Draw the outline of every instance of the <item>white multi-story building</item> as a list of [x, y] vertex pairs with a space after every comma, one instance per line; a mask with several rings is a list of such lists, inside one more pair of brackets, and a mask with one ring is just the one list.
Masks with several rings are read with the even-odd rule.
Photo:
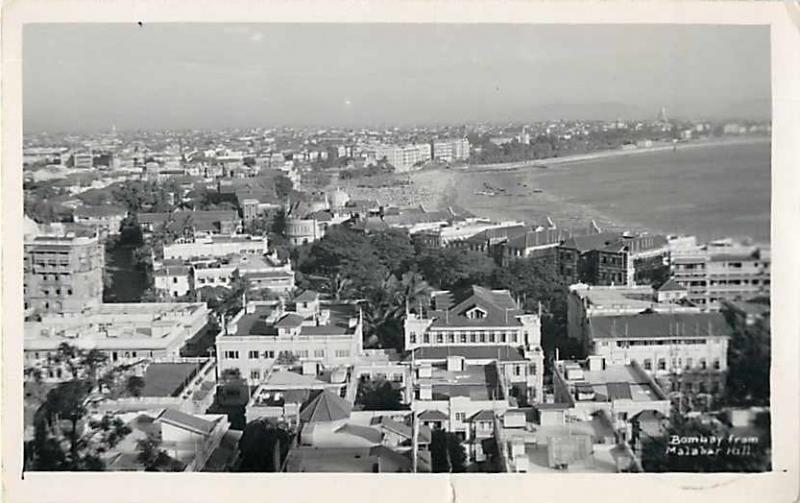
[[250, 302], [225, 325], [216, 340], [216, 346], [220, 372], [230, 369], [238, 369], [243, 378], [252, 384], [257, 384], [267, 377], [276, 364], [291, 366], [311, 361], [328, 368], [353, 365], [363, 351], [363, 323], [360, 311], [356, 305], [348, 303], [323, 303], [316, 292], [306, 291], [295, 299], [293, 306], [287, 306], [282, 302]]
[[460, 356], [468, 363], [497, 362], [500, 372], [506, 376], [516, 395], [530, 402], [540, 401], [542, 397], [543, 353], [540, 346], [541, 324], [538, 314], [525, 313], [507, 290], [491, 290], [476, 286], [459, 291], [434, 292], [431, 308], [419, 313], [408, 313], [405, 322], [405, 350], [412, 350], [414, 359], [444, 362], [451, 356]]
[[736, 244], [728, 239], [693, 248], [686, 248], [671, 254], [671, 272], [675, 281], [688, 290], [687, 297], [692, 303], [712, 309], [718, 309], [724, 301], [738, 301], [760, 296], [769, 296], [770, 288], [770, 270], [771, 260], [769, 247]]
[[660, 313], [647, 311], [643, 313], [612, 316], [597, 316], [585, 318], [581, 331], [592, 355], [602, 356], [611, 364], [625, 364], [635, 361], [646, 371], [650, 373], [668, 390], [719, 394], [724, 387], [729, 339], [732, 331], [722, 314], [705, 312], [697, 313]]
[[470, 154], [470, 146], [468, 141], [465, 137], [461, 139], [435, 140], [433, 143], [433, 157], [434, 159], [446, 162], [451, 162], [468, 159]]
[[244, 234], [243, 235], [221, 236], [222, 235], [200, 236], [190, 239], [179, 239], [175, 243], [164, 246], [164, 259], [179, 259], [186, 260], [196, 258], [220, 258], [235, 254], [242, 255], [265, 255], [268, 251], [268, 242], [266, 236], [255, 236]]
[[53, 358], [63, 342], [85, 350], [96, 349], [106, 354], [111, 365], [143, 358], [158, 358], [177, 357], [184, 343], [203, 329], [208, 321], [209, 311], [205, 303], [115, 303], [101, 305], [76, 316], [43, 316], [41, 321], [26, 322], [24, 328], [24, 350], [26, 367], [35, 367], [41, 370], [45, 379], [72, 379], [65, 369], [64, 363], [54, 363]]

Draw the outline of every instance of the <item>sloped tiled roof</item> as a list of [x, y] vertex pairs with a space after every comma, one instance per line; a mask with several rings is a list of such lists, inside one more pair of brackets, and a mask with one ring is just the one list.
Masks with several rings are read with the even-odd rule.
[[609, 400], [632, 399], [632, 395], [630, 385], [630, 383], [622, 382], [617, 383], [610, 383], [606, 384], [608, 396]]
[[[468, 326], [472, 327], [481, 326], [493, 327], [504, 326], [519, 326], [520, 322], [514, 317], [523, 314], [507, 290], [491, 290], [478, 286], [472, 286], [466, 289], [435, 294], [433, 299], [434, 309], [429, 316], [436, 318], [431, 326]], [[481, 308], [486, 314], [481, 318], [468, 318], [467, 313], [476, 307]]]
[[353, 407], [346, 401], [328, 390], [324, 390], [319, 393], [307, 404], [302, 409], [300, 413], [300, 420], [308, 423], [321, 422], [330, 422], [348, 418]]

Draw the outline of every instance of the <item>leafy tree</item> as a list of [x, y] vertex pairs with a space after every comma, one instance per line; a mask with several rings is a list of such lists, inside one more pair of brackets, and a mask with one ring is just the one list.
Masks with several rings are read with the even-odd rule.
[[145, 438], [137, 441], [137, 459], [143, 466], [145, 471], [172, 472], [179, 472], [184, 470], [184, 465], [179, 461], [170, 457], [166, 451], [160, 449], [161, 442], [159, 438], [154, 435], [150, 434]]
[[279, 199], [284, 200], [288, 195], [292, 193], [293, 188], [293, 182], [287, 177], [283, 175], [280, 175], [275, 178], [274, 182], [276, 195]]
[[750, 326], [736, 322], [729, 312], [728, 317], [734, 328], [728, 349], [728, 369], [725, 396], [725, 401], [734, 405], [770, 405], [770, 396], [771, 335], [768, 321], [762, 320]]
[[390, 229], [384, 232], [378, 232], [368, 236], [368, 240], [380, 263], [393, 274], [400, 275], [407, 270], [413, 262], [415, 257], [415, 251], [411, 239], [406, 231], [398, 229]]
[[95, 348], [93, 348], [88, 351], [80, 355], [80, 363], [83, 368], [86, 369], [86, 373], [90, 383], [93, 387], [97, 383], [98, 377], [98, 371], [108, 360], [108, 356], [103, 352]]
[[428, 283], [439, 289], [457, 289], [473, 284], [484, 284], [490, 278], [496, 266], [493, 260], [483, 253], [446, 248], [425, 250], [417, 259], [419, 270]]
[[127, 378], [126, 384], [126, 390], [131, 396], [136, 397], [140, 397], [145, 386], [145, 380], [140, 376], [132, 375]]

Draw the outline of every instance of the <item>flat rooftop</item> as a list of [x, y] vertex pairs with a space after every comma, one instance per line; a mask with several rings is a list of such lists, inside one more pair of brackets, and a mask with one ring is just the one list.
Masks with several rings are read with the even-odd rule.
[[589, 309], [634, 309], [643, 310], [654, 307], [658, 305], [654, 295], [654, 291], [650, 286], [636, 287], [603, 287], [584, 285], [574, 285], [569, 289], [587, 302]]
[[632, 365], [613, 365], [601, 370], [587, 370], [583, 365], [581, 369], [583, 374], [582, 379], [566, 379], [566, 370], [573, 367], [559, 366], [560, 374], [568, 384], [577, 386], [577, 390], [594, 391], [596, 397], [591, 401], [600, 402], [621, 399], [628, 399], [634, 401], [646, 401], [665, 400], [666, 398], [660, 390], [656, 389], [644, 373], [637, 371]]
[[144, 387], [140, 396], [147, 397], [169, 397], [177, 395], [197, 374], [202, 366], [202, 362], [194, 362], [190, 363], [153, 363], [149, 364], [145, 371], [144, 378]]
[[[236, 332], [228, 336], [268, 336], [277, 337], [278, 331], [276, 324], [283, 322], [281, 326], [293, 323], [299, 318], [304, 318], [291, 310], [287, 312], [272, 323], [266, 320], [276, 308], [276, 306], [262, 305], [257, 307], [253, 313], [245, 313], [238, 322]], [[355, 329], [350, 327], [350, 319], [358, 317], [358, 308], [351, 304], [321, 304], [321, 310], [328, 310], [330, 314], [327, 324], [319, 326], [300, 325], [300, 336], [330, 336], [347, 335], [355, 333]], [[311, 320], [309, 315], [305, 320]]]
[[285, 463], [286, 472], [341, 472], [364, 473], [375, 473], [379, 471], [384, 473], [409, 472], [411, 467], [411, 459], [403, 455], [381, 446], [370, 448], [318, 448], [303, 446], [291, 450]]
[[455, 371], [447, 370], [446, 366], [442, 365], [432, 366], [432, 378], [420, 378], [416, 381], [420, 384], [431, 384], [433, 400], [445, 400], [451, 397], [468, 397], [472, 400], [481, 400], [502, 399], [503, 397], [496, 366], [492, 364], [485, 365], [466, 365], [462, 371]]

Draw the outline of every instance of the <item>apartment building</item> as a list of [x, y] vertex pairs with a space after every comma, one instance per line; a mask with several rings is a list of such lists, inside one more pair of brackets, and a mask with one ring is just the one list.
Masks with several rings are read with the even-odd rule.
[[770, 273], [771, 259], [769, 247], [739, 244], [729, 240], [721, 240], [672, 254], [670, 262], [671, 273], [675, 282], [687, 289], [687, 298], [694, 303], [712, 310], [719, 309], [723, 301], [739, 301], [761, 296], [770, 296]]
[[222, 331], [216, 340], [216, 348], [221, 372], [227, 369], [238, 369], [245, 380], [254, 385], [260, 383], [276, 364], [290, 366], [307, 362], [314, 362], [326, 367], [352, 365], [363, 352], [363, 323], [360, 309], [352, 303], [323, 303], [316, 292], [306, 291], [288, 305], [281, 301], [273, 302], [248, 302], [244, 308], [225, 324]]
[[378, 161], [385, 159], [387, 163], [394, 167], [396, 172], [403, 172], [408, 171], [420, 164], [432, 159], [432, 148], [430, 143], [422, 143], [421, 144], [395, 145], [377, 145], [366, 148], [368, 163]]
[[470, 146], [468, 141], [465, 137], [460, 139], [445, 139], [433, 141], [432, 146], [433, 158], [445, 162], [451, 162], [468, 159], [470, 155]]
[[105, 257], [103, 245], [97, 237], [76, 236], [73, 232], [65, 235], [26, 235], [24, 243], [23, 282], [23, 290], [25, 309], [42, 313], [65, 314], [74, 314], [102, 303]]

